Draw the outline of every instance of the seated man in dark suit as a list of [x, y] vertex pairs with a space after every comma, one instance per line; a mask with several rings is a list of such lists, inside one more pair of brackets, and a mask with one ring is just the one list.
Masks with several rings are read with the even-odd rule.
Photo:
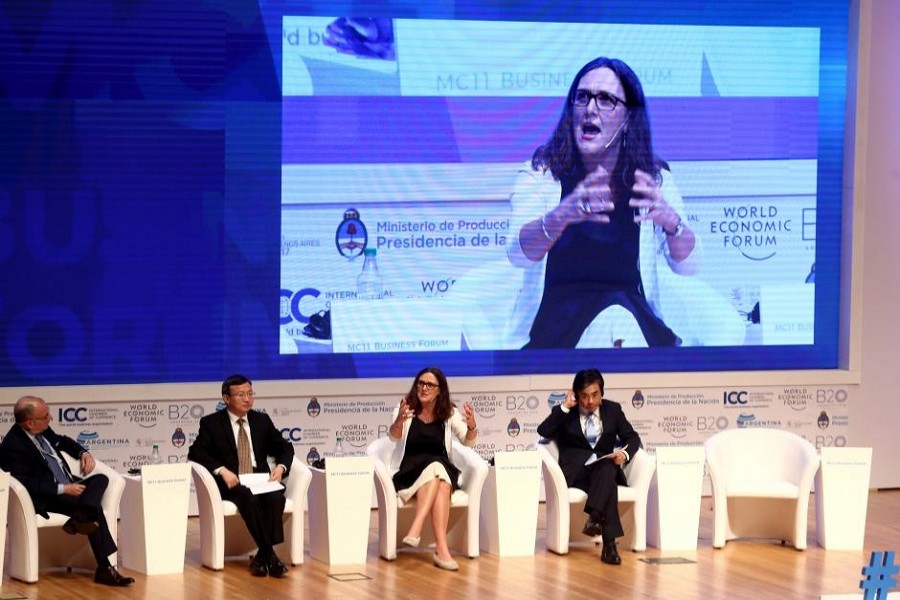
[[[239, 475], [247, 473], [270, 473], [271, 480], [280, 482], [288, 476], [294, 455], [293, 446], [284, 439], [267, 414], [252, 410], [254, 399], [251, 380], [242, 375], [232, 375], [222, 383], [222, 396], [227, 409], [204, 417], [200, 420], [198, 436], [189, 449], [188, 458], [204, 466], [214, 475], [223, 499], [234, 502], [258, 548], [258, 552], [250, 564], [251, 573], [256, 576], [284, 577], [288, 569], [274, 551], [274, 546], [284, 541], [283, 518], [285, 499], [283, 490], [255, 495], [239, 481]], [[267, 456], [274, 457], [276, 466], [270, 472]]]
[[[606, 563], [617, 565], [621, 563], [616, 547], [615, 539], [624, 535], [618, 512], [617, 484], [627, 485], [622, 467], [641, 446], [640, 438], [626, 418], [619, 403], [603, 399], [604, 379], [597, 369], [584, 369], [575, 375], [572, 390], [568, 392], [565, 401], [551, 410], [551, 414], [538, 426], [539, 436], [556, 442], [559, 452], [559, 463], [568, 485], [585, 491], [588, 495], [585, 508], [588, 518], [583, 530], [584, 534], [590, 536], [602, 535], [603, 545], [601, 560]], [[614, 453], [610, 458], [599, 458]]]
[[[52, 417], [45, 401], [36, 397], [26, 396], [19, 399], [14, 406], [15, 423], [0, 444], [0, 466], [14, 477], [27, 489], [37, 513], [47, 519], [49, 511], [71, 517], [62, 527], [68, 534], [86, 534], [98, 566], [93, 580], [98, 583], [113, 586], [128, 586], [135, 582], [133, 578], [122, 576], [109, 561], [109, 556], [118, 550], [111, 534], [100, 502], [110, 480], [100, 473], [89, 477], [95, 466], [95, 460], [87, 450], [71, 438], [56, 434], [49, 426]], [[79, 460], [84, 479], [72, 473], [62, 453]]]

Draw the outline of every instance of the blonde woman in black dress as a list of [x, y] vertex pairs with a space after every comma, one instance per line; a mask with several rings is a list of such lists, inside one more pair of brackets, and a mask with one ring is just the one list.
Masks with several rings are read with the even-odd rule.
[[459, 470], [451, 461], [451, 444], [454, 437], [466, 446], [474, 446], [477, 435], [475, 415], [471, 404], [466, 403], [461, 411], [451, 403], [447, 380], [441, 369], [431, 367], [421, 370], [417, 375], [412, 386], [395, 411], [388, 435], [396, 444], [390, 466], [395, 487], [404, 503], [416, 498], [416, 515], [402, 543], [418, 547], [425, 520], [430, 517], [435, 540], [435, 552], [433, 558], [435, 565], [445, 570], [458, 570], [459, 566], [451, 556], [447, 542], [447, 532], [450, 510], [450, 501], [453, 490], [458, 489]]

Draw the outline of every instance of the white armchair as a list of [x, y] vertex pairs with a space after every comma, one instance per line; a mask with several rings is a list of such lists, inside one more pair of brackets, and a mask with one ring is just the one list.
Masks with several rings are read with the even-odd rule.
[[[245, 555], [257, 548], [234, 503], [223, 500], [213, 476], [206, 468], [195, 462], [190, 461], [198, 508], [200, 523], [201, 563], [208, 568], [215, 570], [223, 570], [226, 556]], [[289, 560], [292, 565], [302, 564], [304, 560], [304, 513], [307, 493], [312, 477], [309, 467], [294, 457], [289, 476], [284, 480], [286, 501], [284, 512], [285, 542]]]
[[[586, 517], [583, 511], [587, 497], [587, 493], [577, 488], [569, 488], [558, 462], [558, 449], [554, 441], [535, 444], [542, 460], [542, 470], [545, 489], [547, 534], [547, 548], [557, 554], [567, 554], [571, 541], [590, 541], [594, 540], [581, 532]], [[629, 486], [618, 486], [619, 512], [625, 534], [625, 547], [637, 552], [646, 550], [647, 510], [649, 489], [656, 466], [655, 459], [643, 450], [639, 450], [623, 468]]]
[[[448, 546], [472, 558], [479, 556], [479, 522], [481, 493], [488, 473], [488, 465], [473, 449], [453, 441], [451, 461], [461, 470], [459, 481], [461, 489], [453, 491], [448, 529]], [[395, 443], [386, 437], [374, 440], [368, 447], [366, 452], [374, 461], [374, 477], [379, 516], [379, 555], [386, 560], [396, 560], [398, 531], [405, 532], [409, 528], [415, 513], [415, 497], [405, 504], [398, 496], [392, 480], [392, 474], [388, 467]], [[429, 519], [425, 521], [420, 544], [427, 546], [435, 541]]]
[[713, 435], [705, 443], [706, 460], [713, 494], [714, 518], [713, 548], [722, 548], [728, 540], [743, 537], [767, 537], [790, 541], [798, 551], [807, 548], [807, 524], [809, 497], [813, 481], [819, 465], [819, 458], [814, 446], [799, 435], [776, 429], [754, 428], [727, 430]]
[[[27, 489], [15, 477], [10, 477], [8, 513], [8, 538], [10, 549], [8, 556], [8, 573], [10, 577], [29, 583], [38, 582], [39, 570], [46, 567], [88, 568], [93, 570], [97, 566], [86, 536], [66, 534], [62, 527], [70, 517], [62, 514], [50, 512], [48, 520], [37, 514]], [[110, 480], [101, 503], [111, 536], [116, 541], [119, 504], [125, 488], [124, 478], [103, 462], [97, 460], [93, 474], [104, 474]], [[61, 452], [73, 473], [80, 474], [80, 462]], [[114, 565], [116, 561], [114, 555], [110, 560]]]

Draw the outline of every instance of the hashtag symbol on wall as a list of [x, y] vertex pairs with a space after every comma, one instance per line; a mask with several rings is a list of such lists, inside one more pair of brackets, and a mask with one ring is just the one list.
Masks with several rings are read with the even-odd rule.
[[880, 552], [876, 551], [871, 554], [869, 565], [862, 568], [862, 574], [867, 577], [860, 582], [860, 588], [864, 591], [863, 600], [887, 600], [889, 591], [897, 585], [894, 576], [900, 572], [900, 567], [894, 563], [895, 555], [894, 551]]

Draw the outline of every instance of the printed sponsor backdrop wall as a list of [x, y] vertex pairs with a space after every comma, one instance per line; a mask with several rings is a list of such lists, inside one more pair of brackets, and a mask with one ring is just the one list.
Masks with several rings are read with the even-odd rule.
[[[699, 445], [719, 430], [735, 428], [770, 427], [795, 432], [819, 447], [859, 444], [849, 435], [850, 413], [855, 386], [807, 386], [622, 389], [607, 388], [605, 398], [620, 402], [631, 423], [640, 434], [646, 450], [653, 453], [657, 447]], [[147, 463], [153, 445], [158, 445], [164, 462], [184, 462], [202, 416], [225, 407], [220, 399], [166, 400], [127, 402], [53, 403], [51, 399], [52, 428], [83, 443], [96, 457], [122, 473]], [[294, 445], [296, 456], [309, 463], [332, 452], [338, 435], [342, 438], [345, 454], [364, 455], [367, 444], [385, 435], [401, 393], [336, 396], [301, 396], [267, 395], [265, 383], [257, 383], [256, 408], [269, 414], [284, 437]], [[524, 450], [538, 440], [537, 427], [553, 407], [565, 398], [564, 389], [519, 390], [500, 389], [452, 394], [455, 404], [473, 403], [480, 432], [475, 450], [487, 460], [497, 452]], [[4, 435], [13, 420], [11, 406], [0, 409]]]

